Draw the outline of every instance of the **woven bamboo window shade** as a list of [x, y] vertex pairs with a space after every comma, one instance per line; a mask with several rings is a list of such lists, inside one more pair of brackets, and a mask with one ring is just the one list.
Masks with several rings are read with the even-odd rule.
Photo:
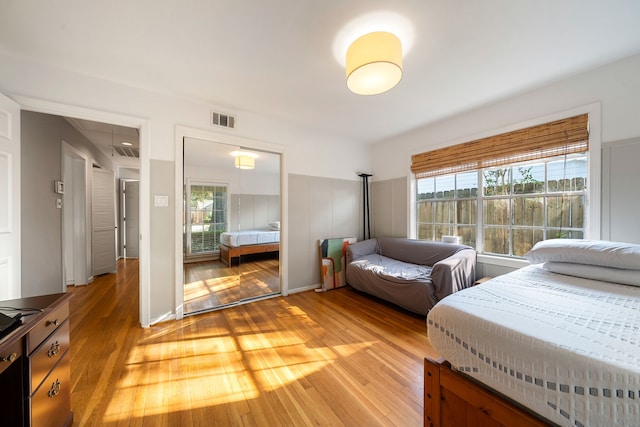
[[545, 158], [574, 153], [584, 152], [588, 150], [588, 114], [577, 116], [464, 143], [428, 152], [412, 155], [411, 171], [419, 178], [456, 173], [471, 170]]

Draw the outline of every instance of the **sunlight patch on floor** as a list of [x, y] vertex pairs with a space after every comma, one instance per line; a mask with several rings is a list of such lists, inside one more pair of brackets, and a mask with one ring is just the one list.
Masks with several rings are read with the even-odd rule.
[[[113, 395], [135, 395], [131, 390], [144, 383], [147, 399], [127, 402], [114, 398], [105, 414], [104, 422], [118, 422], [130, 417], [140, 417], [181, 411], [185, 408], [202, 408], [249, 400], [258, 397], [260, 393], [273, 391], [302, 379], [332, 364], [338, 358], [364, 351], [375, 343], [366, 342], [333, 346], [310, 346], [293, 331], [277, 331], [268, 333], [251, 333], [203, 338], [192, 341], [166, 341], [139, 345], [131, 356], [117, 386], [128, 391]], [[167, 360], [170, 354], [182, 355], [175, 358]], [[124, 413], [122, 407], [124, 403], [129, 409]], [[193, 354], [185, 357], [191, 349]]]

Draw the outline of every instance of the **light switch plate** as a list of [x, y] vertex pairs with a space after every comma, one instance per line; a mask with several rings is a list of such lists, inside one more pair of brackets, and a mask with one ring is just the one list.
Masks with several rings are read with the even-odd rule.
[[157, 207], [168, 207], [169, 203], [167, 195], [154, 195], [154, 206]]

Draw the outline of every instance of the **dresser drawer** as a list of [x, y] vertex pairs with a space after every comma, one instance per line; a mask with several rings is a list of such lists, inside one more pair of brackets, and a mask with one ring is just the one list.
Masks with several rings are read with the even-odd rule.
[[62, 358], [69, 348], [69, 322], [66, 321], [39, 347], [33, 353], [30, 358], [31, 370], [31, 393], [35, 390], [57, 362]]
[[15, 340], [12, 344], [6, 345], [0, 352], [0, 375], [6, 369], [14, 363], [22, 354], [22, 340]]
[[71, 414], [71, 403], [70, 358], [69, 352], [66, 352], [58, 364], [37, 390], [30, 400], [32, 427], [59, 427], [64, 425], [69, 421]]
[[53, 312], [43, 315], [43, 319], [28, 333], [28, 353], [31, 354], [35, 349], [69, 317], [69, 304], [63, 304], [55, 310]]
[[22, 348], [23, 342], [21, 338], [11, 343], [4, 343], [0, 352], [0, 424], [3, 426], [24, 426], [25, 408], [24, 410], [25, 401], [24, 397], [27, 393], [24, 388], [24, 380], [25, 358], [22, 354]]

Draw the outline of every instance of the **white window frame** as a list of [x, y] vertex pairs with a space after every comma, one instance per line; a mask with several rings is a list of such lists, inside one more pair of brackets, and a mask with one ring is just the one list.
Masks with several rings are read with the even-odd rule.
[[187, 235], [186, 239], [187, 241], [187, 249], [184, 257], [194, 257], [211, 255], [215, 255], [219, 253], [219, 250], [205, 253], [191, 253], [191, 210], [189, 205], [191, 196], [191, 187], [195, 185], [211, 186], [226, 187], [226, 193], [227, 202], [226, 207], [226, 218], [225, 231], [229, 231], [230, 208], [231, 198], [229, 188], [230, 188], [230, 184], [226, 182], [202, 179], [194, 179], [188, 178], [185, 191], [185, 195], [186, 217], [185, 231]]
[[[585, 210], [584, 239], [601, 239], [601, 210], [602, 190], [601, 177], [602, 173], [601, 126], [601, 104], [598, 102], [525, 121], [502, 128], [489, 131], [474, 135], [461, 137], [442, 146], [455, 145], [470, 141], [488, 137], [546, 123], [581, 114], [588, 114], [589, 120], [589, 150], [587, 154], [588, 168], [588, 174], [587, 179], [589, 183], [585, 200]], [[414, 174], [407, 167], [409, 181], [407, 198], [409, 205], [408, 212], [407, 235], [411, 238], [416, 238], [416, 195], [417, 181]], [[518, 268], [530, 264], [525, 260], [513, 257], [482, 254], [478, 254], [478, 262], [511, 268]], [[408, 154], [408, 164], [411, 165], [411, 156], [429, 150], [436, 149], [442, 147], [422, 147]], [[478, 208], [478, 215], [481, 215], [480, 208]]]

